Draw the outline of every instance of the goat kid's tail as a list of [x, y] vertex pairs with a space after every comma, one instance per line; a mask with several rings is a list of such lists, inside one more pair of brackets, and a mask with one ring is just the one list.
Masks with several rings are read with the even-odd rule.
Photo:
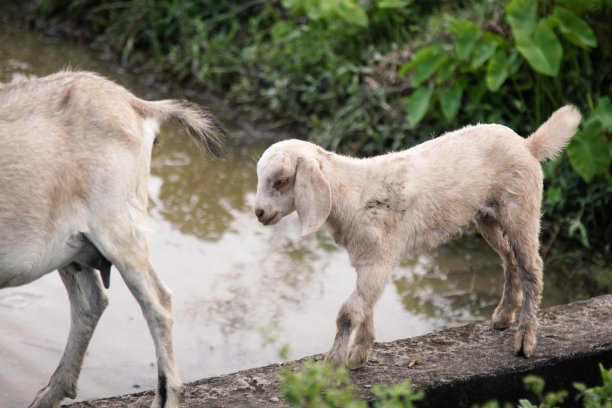
[[556, 157], [565, 147], [575, 133], [581, 121], [581, 115], [578, 109], [572, 105], [566, 105], [553, 113], [547, 121], [542, 124], [539, 128], [526, 139], [527, 146], [533, 155], [540, 161], [544, 161]]
[[169, 120], [176, 120], [187, 129], [199, 147], [203, 148], [216, 157], [222, 156], [225, 152], [222, 139], [226, 134], [225, 129], [213, 115], [196, 104], [185, 100], [173, 100], [149, 101], [138, 100], [138, 110], [143, 117], [152, 117], [159, 121], [160, 125]]

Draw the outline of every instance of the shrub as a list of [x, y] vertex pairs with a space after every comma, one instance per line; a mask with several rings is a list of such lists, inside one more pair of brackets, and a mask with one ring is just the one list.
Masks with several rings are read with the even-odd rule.
[[612, 48], [612, 0], [513, 0], [502, 5], [490, 0], [456, 1], [398, 0], [286, 0], [271, 2], [260, 0], [183, 0], [133, 0], [128, 2], [81, 0], [39, 0], [39, 12], [48, 18], [76, 22], [99, 34], [99, 43], [112, 47], [127, 65], [135, 62], [165, 70], [178, 81], [194, 83], [225, 94], [230, 102], [251, 114], [251, 119], [268, 121], [270, 127], [288, 126], [327, 148], [364, 156], [405, 148], [441, 132], [477, 122], [500, 122], [527, 136], [555, 109], [568, 102], [578, 105], [584, 115], [584, 125], [567, 148], [567, 157], [543, 165], [546, 176], [544, 214], [546, 221], [562, 227], [559, 236], [575, 239], [588, 249], [611, 255], [612, 227], [610, 207], [612, 146], [610, 52]]

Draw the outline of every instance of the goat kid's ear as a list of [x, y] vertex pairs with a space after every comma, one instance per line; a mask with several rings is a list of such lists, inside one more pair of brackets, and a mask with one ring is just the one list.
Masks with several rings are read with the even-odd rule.
[[297, 164], [294, 189], [295, 205], [301, 226], [301, 236], [309, 235], [317, 231], [325, 222], [331, 211], [331, 189], [329, 184], [323, 175], [316, 160], [307, 160], [299, 158]]

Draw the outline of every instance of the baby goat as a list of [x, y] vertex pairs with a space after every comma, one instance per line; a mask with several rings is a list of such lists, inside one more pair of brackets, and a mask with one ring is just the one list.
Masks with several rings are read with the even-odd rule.
[[[367, 363], [369, 351], [374, 341], [373, 308], [386, 286], [392, 269], [403, 253], [436, 246], [457, 236], [470, 227], [476, 227], [502, 260], [505, 280], [502, 298], [493, 315], [494, 328], [502, 330], [509, 327], [514, 319], [514, 309], [523, 304], [514, 345], [515, 354], [531, 357], [536, 343], [537, 312], [542, 290], [542, 261], [539, 254], [540, 211], [543, 177], [539, 162], [558, 155], [575, 132], [581, 120], [580, 112], [571, 105], [557, 110], [531, 137], [524, 139], [507, 127], [493, 124], [470, 126], [444, 135], [407, 150], [366, 159], [356, 159], [334, 154], [306, 141], [289, 140], [276, 143], [265, 151], [257, 165], [258, 182], [255, 212], [261, 224], [272, 225], [297, 209], [302, 236], [316, 232], [324, 223], [337, 244], [346, 247], [352, 264], [357, 273], [356, 288], [338, 311], [336, 340], [325, 358], [336, 366], [348, 363], [354, 369]], [[356, 328], [354, 343], [349, 350], [349, 338]]]
[[146, 222], [148, 199], [148, 179], [152, 148], [160, 125], [168, 119], [177, 120], [187, 128], [197, 143], [215, 154], [220, 152], [220, 137], [224, 132], [215, 118], [192, 103], [177, 100], [147, 101], [139, 99], [124, 88], [93, 73], [64, 71], [43, 78], [0, 84], [0, 288], [25, 284], [57, 269], [67, 290], [71, 306], [71, 329], [63, 356], [48, 385], [39, 391], [30, 407], [58, 407], [64, 397], [75, 398], [78, 378], [86, 349], [99, 319], [108, 302], [95, 268], [100, 271], [104, 285], [108, 288], [111, 265], [115, 265], [141, 307], [151, 332], [157, 357], [158, 385], [153, 407], [177, 407], [182, 385], [175, 364], [172, 345], [171, 293], [150, 266]]

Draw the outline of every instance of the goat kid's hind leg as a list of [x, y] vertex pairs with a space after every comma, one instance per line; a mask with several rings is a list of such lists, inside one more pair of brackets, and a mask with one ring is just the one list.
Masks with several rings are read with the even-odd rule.
[[[339, 367], [349, 362], [352, 369], [359, 368], [366, 364], [370, 350], [374, 342], [375, 336], [373, 320], [373, 309], [375, 304], [381, 296], [388, 281], [391, 268], [386, 266], [369, 265], [358, 267], [356, 287], [340, 309], [337, 319], [337, 331], [334, 343], [326, 356], [325, 361], [331, 362], [334, 367]], [[349, 343], [351, 334], [354, 329], [358, 330], [354, 343], [349, 351]]]
[[518, 276], [518, 268], [514, 254], [498, 223], [494, 220], [490, 219], [486, 219], [478, 224], [478, 229], [487, 242], [492, 248], [501, 258], [505, 280], [502, 297], [492, 316], [493, 325], [496, 330], [505, 330], [513, 323], [514, 319], [515, 310], [520, 304], [522, 299], [520, 282]]
[[515, 337], [515, 342], [514, 346], [516, 354], [529, 358], [533, 353], [536, 343], [536, 333], [538, 325], [537, 312], [541, 299], [541, 295], [543, 287], [542, 278], [543, 263], [539, 253], [539, 240], [538, 235], [539, 223], [534, 222], [534, 228], [526, 228], [521, 231], [515, 231], [514, 235], [509, 235], [508, 237], [516, 257], [518, 268], [518, 273], [523, 295], [522, 308], [519, 320], [518, 330]]
[[30, 407], [36, 408], [60, 407], [60, 401], [65, 397], [75, 399], [77, 392], [77, 383], [86, 350], [101, 315], [108, 304], [108, 300], [95, 270], [87, 267], [81, 267], [75, 264], [71, 264], [58, 271], [67, 290], [71, 307], [71, 326], [69, 336], [65, 350], [57, 369], [52, 376], [47, 386], [40, 390]]

